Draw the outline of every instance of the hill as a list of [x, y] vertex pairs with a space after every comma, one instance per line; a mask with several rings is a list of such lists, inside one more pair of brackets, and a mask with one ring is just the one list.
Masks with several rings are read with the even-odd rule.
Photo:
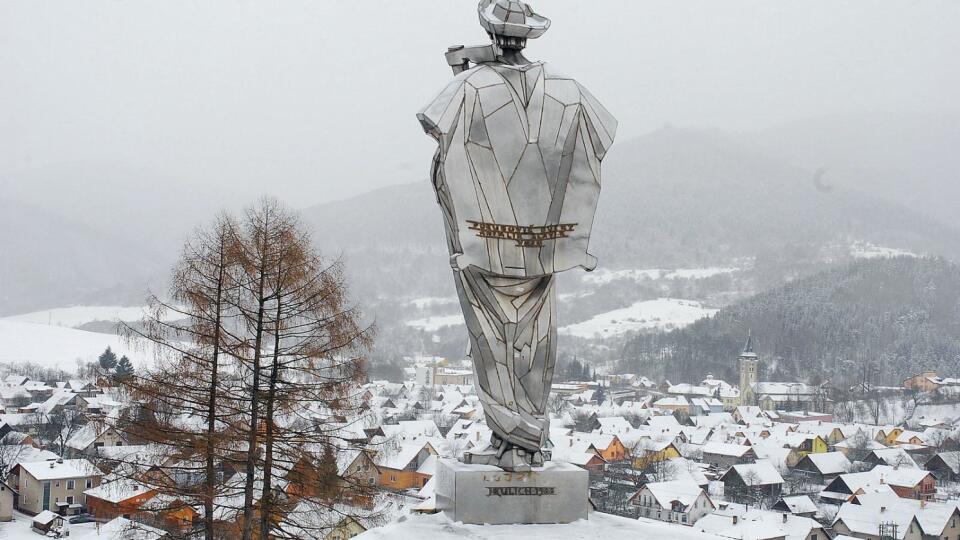
[[899, 384], [905, 377], [930, 367], [949, 377], [960, 374], [960, 267], [941, 258], [896, 258], [864, 260], [804, 278], [726, 307], [713, 316], [676, 331], [635, 336], [624, 346], [622, 369], [646, 375], [697, 381], [709, 373], [736, 381], [736, 361], [747, 334], [752, 331], [757, 351], [762, 359], [764, 380], [811, 381], [831, 379], [838, 384], [856, 384], [867, 365], [874, 383]]
[[[758, 146], [722, 132], [667, 128], [615, 146], [604, 166], [604, 182], [591, 247], [602, 268], [611, 269], [712, 266], [745, 257], [756, 257], [760, 289], [782, 283], [785, 279], [811, 273], [839, 260], [850, 243], [861, 241], [923, 253], [960, 257], [960, 232], [901, 205], [843, 187], [824, 191], [816, 186], [812, 173], [773, 157]], [[401, 292], [412, 295], [449, 296], [453, 290], [447, 267], [440, 214], [428, 181], [378, 190], [352, 199], [304, 209], [304, 218], [316, 228], [318, 241], [325, 251], [344, 255], [359, 292], [368, 297]]]
[[95, 227], [42, 208], [15, 201], [0, 199], [0, 270], [0, 316], [26, 312], [40, 308], [88, 303], [96, 304], [142, 302], [146, 295], [147, 283], [161, 281], [170, 268], [166, 261], [173, 259], [151, 251], [150, 245], [125, 234], [131, 228], [120, 222], [112, 230]]

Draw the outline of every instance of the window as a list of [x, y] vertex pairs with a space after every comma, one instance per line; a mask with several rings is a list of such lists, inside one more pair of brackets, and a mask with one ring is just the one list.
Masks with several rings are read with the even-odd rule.
[[[67, 495], [66, 500], [67, 503], [72, 505], [74, 502], [74, 497], [72, 496], [68, 496]], [[814, 540], [816, 540], [815, 538]]]
[[75, 481], [73, 480], [68, 480], [66, 485], [66, 489], [69, 490], [74, 490], [75, 488]]
[[85, 485], [86, 489], [90, 489], [93, 487], [92, 483], [92, 479], [88, 478], [89, 479], [86, 479]]
[[104, 443], [102, 442], [95, 442], [94, 444], [94, 448], [100, 448], [104, 446]]
[[56, 481], [55, 483], [55, 487], [60, 487], [60, 481]]

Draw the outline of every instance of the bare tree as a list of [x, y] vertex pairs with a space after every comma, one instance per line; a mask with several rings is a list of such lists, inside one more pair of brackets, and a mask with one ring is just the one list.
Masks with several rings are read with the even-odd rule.
[[[139, 325], [123, 325], [124, 333], [132, 344], [150, 343], [154, 354], [153, 364], [121, 382], [138, 405], [119, 426], [133, 439], [160, 449], [172, 466], [166, 467], [164, 477], [176, 479], [171, 482], [162, 480], [151, 485], [180, 505], [179, 498], [199, 499], [204, 508], [203, 535], [206, 540], [214, 540], [214, 499], [225, 490], [219, 468], [231, 450], [230, 444], [234, 436], [229, 426], [239, 412], [226, 397], [224, 373], [234, 371], [237, 363], [230, 358], [243, 338], [237, 334], [238, 315], [230, 298], [237, 296], [236, 245], [236, 224], [232, 217], [220, 215], [209, 228], [198, 229], [184, 247], [180, 258], [173, 271], [168, 302], [155, 295], [150, 298], [148, 312]], [[125, 470], [142, 482], [151, 481], [142, 471], [157, 464], [133, 455]], [[154, 508], [159, 513], [172, 509]]]

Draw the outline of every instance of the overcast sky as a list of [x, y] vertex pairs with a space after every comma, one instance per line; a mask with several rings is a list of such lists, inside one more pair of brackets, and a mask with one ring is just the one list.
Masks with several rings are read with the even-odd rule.
[[[82, 207], [121, 192], [138, 192], [144, 200], [193, 192], [200, 198], [217, 189], [227, 204], [270, 191], [299, 207], [345, 197], [378, 187], [426, 178], [433, 144], [420, 130], [414, 115], [452, 76], [442, 57], [447, 45], [487, 42], [476, 20], [474, 0], [372, 0], [196, 1], [2, 0], [0, 10], [0, 196], [47, 202], [52, 207]], [[812, 116], [872, 112], [956, 112], [960, 87], [960, 5], [959, 1], [817, 0], [790, 2], [763, 0], [542, 0], [531, 4], [554, 22], [551, 30], [528, 46], [529, 58], [546, 60], [588, 86], [621, 121], [620, 137], [637, 136], [666, 124], [750, 130]]]

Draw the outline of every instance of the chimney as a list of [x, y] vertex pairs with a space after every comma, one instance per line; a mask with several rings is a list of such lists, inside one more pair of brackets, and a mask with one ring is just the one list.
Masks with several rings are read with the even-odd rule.
[[738, 517], [739, 516], [735, 515], [731, 517], [733, 518], [732, 519], [733, 525], [737, 525], [738, 523]]
[[886, 507], [885, 506], [881, 506], [880, 511], [882, 513], [884, 513], [886, 511]]

